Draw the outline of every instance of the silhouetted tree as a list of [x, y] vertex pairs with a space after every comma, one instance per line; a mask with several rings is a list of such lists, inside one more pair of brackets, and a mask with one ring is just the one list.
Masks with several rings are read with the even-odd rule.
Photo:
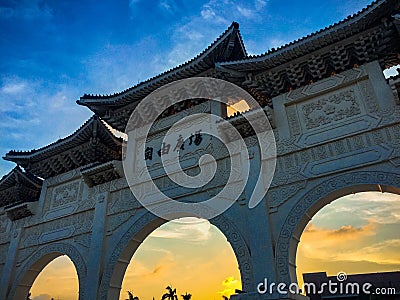
[[181, 297], [182, 295], [183, 300], [190, 300], [192, 296], [193, 295], [189, 294], [186, 292], [184, 296], [182, 293]]
[[176, 289], [172, 289], [172, 287], [168, 286], [166, 288], [168, 292], [167, 291], [164, 295], [163, 293], [162, 300], [168, 299], [171, 300], [178, 300], [177, 293], [176, 294]]
[[223, 295], [222, 298], [225, 300], [229, 300], [229, 298]]
[[138, 300], [140, 299], [136, 296], [134, 296], [132, 292], [128, 291], [127, 291], [129, 298], [125, 300]]

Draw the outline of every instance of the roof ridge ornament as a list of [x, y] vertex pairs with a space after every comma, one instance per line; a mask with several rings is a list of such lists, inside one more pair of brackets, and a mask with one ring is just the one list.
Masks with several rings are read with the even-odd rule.
[[[9, 151], [4, 158], [5, 160], [12, 161], [22, 166], [25, 170], [30, 172], [45, 179], [83, 166], [94, 162], [98, 162], [102, 163], [111, 160], [121, 160], [122, 146], [123, 140], [114, 135], [101, 120], [99, 116], [94, 115], [89, 119], [78, 129], [70, 135], [51, 144], [37, 150], [20, 152], [21, 151]], [[65, 163], [66, 157], [68, 157], [70, 164]], [[92, 151], [95, 146], [95, 152]]]

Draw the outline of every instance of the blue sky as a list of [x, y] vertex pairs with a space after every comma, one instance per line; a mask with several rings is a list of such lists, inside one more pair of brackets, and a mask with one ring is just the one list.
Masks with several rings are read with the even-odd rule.
[[[2, 156], [11, 149], [28, 150], [44, 146], [75, 131], [92, 113], [87, 109], [74, 103], [84, 93], [100, 94], [117, 92], [184, 62], [199, 53], [213, 41], [234, 21], [238, 22], [247, 49], [250, 54], [259, 54], [315, 31], [342, 19], [369, 4], [369, 0], [285, 1], [271, 0], [239, 1], [224, 0], [198, 1], [171, 0], [153, 1], [140, 0], [112, 1], [82, 0], [78, 1], [0, 0], [0, 54], [0, 152]], [[5, 174], [14, 167], [13, 163], [0, 161], [0, 176]]]

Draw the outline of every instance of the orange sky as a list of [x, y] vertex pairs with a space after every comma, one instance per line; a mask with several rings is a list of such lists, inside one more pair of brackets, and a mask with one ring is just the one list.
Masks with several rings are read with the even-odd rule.
[[[222, 233], [208, 222], [204, 220], [197, 224], [189, 225], [176, 222], [170, 222], [160, 227], [151, 234], [140, 247], [132, 259], [123, 282], [122, 291], [131, 290], [142, 299], [160, 299], [166, 286], [171, 285], [178, 290], [179, 295], [187, 292], [192, 294], [194, 299], [220, 299], [223, 292], [227, 295], [231, 294], [235, 288], [241, 288], [238, 266], [233, 251]], [[125, 294], [119, 299], [126, 299]]]
[[[325, 207], [314, 216], [302, 235], [297, 257], [298, 279], [302, 284], [301, 273], [306, 272], [326, 271], [330, 275], [336, 275], [340, 270], [349, 273], [356, 273], [400, 270], [400, 196], [386, 193], [384, 194], [372, 192], [346, 196]], [[131, 290], [142, 299], [160, 299], [165, 287], [170, 284], [177, 289], [179, 295], [187, 292], [193, 294], [192, 300], [201, 299], [209, 300], [222, 299], [221, 294], [229, 295], [236, 288], [240, 288], [240, 277], [235, 257], [230, 246], [220, 231], [206, 221], [193, 225], [189, 225], [170, 221], [154, 231], [143, 243], [133, 257], [126, 273], [122, 288], [121, 299], [127, 299], [126, 291]], [[64, 256], [53, 261], [41, 272], [32, 289], [33, 300], [50, 300], [50, 295], [56, 299], [65, 300], [77, 299], [78, 284], [75, 270], [69, 259]]]
[[387, 193], [369, 192], [346, 196], [333, 202], [326, 206], [315, 215], [302, 234], [297, 253], [297, 275], [299, 283], [302, 283], [301, 273], [325, 271], [330, 275], [335, 275], [339, 272], [354, 273], [364, 273], [384, 271], [400, 271], [400, 196]]

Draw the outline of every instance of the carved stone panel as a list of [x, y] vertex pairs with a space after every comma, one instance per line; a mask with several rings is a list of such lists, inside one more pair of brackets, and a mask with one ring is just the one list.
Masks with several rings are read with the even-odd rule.
[[40, 224], [26, 229], [22, 238], [20, 247], [22, 248], [29, 247], [58, 240], [60, 240], [84, 233], [91, 232], [92, 227], [94, 212], [93, 210], [89, 211], [85, 211], [85, 212], [49, 221], [44, 224]]
[[314, 129], [326, 125], [342, 121], [345, 119], [361, 114], [362, 110], [361, 105], [356, 99], [354, 90], [349, 90], [340, 92], [332, 95], [307, 102], [299, 106], [300, 114], [304, 121], [304, 127], [308, 130]]
[[6, 214], [2, 214], [1, 216], [0, 214], [0, 244], [6, 242], [9, 238], [10, 237], [11, 221], [8, 219]]
[[79, 182], [73, 182], [55, 188], [53, 192], [53, 194], [51, 204], [51, 208], [57, 208], [74, 202], [77, 200], [79, 189]]

